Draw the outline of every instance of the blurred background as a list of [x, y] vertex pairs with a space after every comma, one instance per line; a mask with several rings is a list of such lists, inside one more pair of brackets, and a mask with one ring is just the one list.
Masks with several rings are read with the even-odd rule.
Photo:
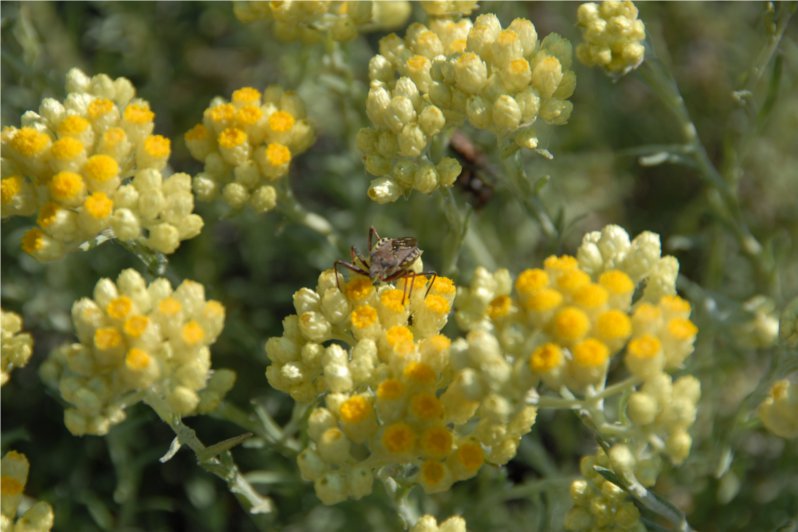
[[[364, 34], [340, 50], [355, 80], [348, 84], [324, 56], [324, 46], [277, 42], [264, 23], [239, 23], [229, 3], [161, 2], [2, 2], [2, 126], [15, 125], [45, 97], [64, 98], [64, 75], [71, 68], [129, 78], [156, 114], [156, 133], [172, 138], [171, 168], [193, 174], [201, 170], [183, 144], [182, 134], [200, 120], [211, 99], [245, 86], [281, 85], [302, 95], [319, 140], [292, 164], [291, 185], [303, 206], [328, 218], [341, 237], [341, 248], [276, 214], [230, 213], [217, 204], [197, 204], [206, 229], [169, 258], [172, 279], [196, 279], [228, 309], [225, 330], [213, 349], [213, 366], [236, 369], [239, 379], [228, 400], [249, 411], [254, 400], [283, 423], [290, 417], [292, 401], [266, 383], [263, 341], [282, 332], [281, 320], [293, 311], [291, 295], [302, 286], [314, 286], [319, 272], [346, 255], [350, 244], [364, 249], [369, 225], [385, 236], [415, 236], [424, 252], [425, 265], [466, 284], [475, 266], [507, 267], [513, 273], [538, 265], [550, 253], [574, 253], [584, 233], [614, 222], [634, 236], [645, 229], [662, 235], [664, 252], [675, 255], [681, 264], [680, 291], [692, 302], [700, 339], [687, 369], [702, 380], [702, 400], [694, 432], [694, 448], [687, 463], [662, 475], [656, 491], [686, 512], [692, 526], [701, 530], [766, 530], [798, 522], [798, 448], [762, 430], [752, 413], [773, 380], [771, 359], [786, 346], [758, 343], [749, 326], [755, 314], [744, 304], [757, 295], [775, 316], [798, 294], [798, 40], [794, 20], [771, 61], [766, 63], [774, 7], [766, 3], [643, 3], [639, 7], [652, 48], [673, 73], [711, 161], [737, 189], [743, 218], [764, 249], [755, 261], [747, 260], [727, 222], [712, 206], [717, 195], [693, 168], [678, 164], [640, 165], [640, 156], [682, 141], [677, 123], [636, 73], [614, 81], [575, 62], [578, 81], [570, 123], [541, 130], [541, 144], [556, 156], [551, 160], [525, 155], [525, 171], [535, 179], [549, 177], [540, 195], [560, 231], [549, 239], [502, 178], [491, 138], [471, 137], [485, 153], [490, 165], [476, 170], [493, 192], [477, 201], [464, 185], [455, 188], [455, 203], [485, 247], [460, 246], [446, 221], [443, 196], [416, 194], [390, 205], [375, 205], [365, 196], [369, 180], [354, 144], [354, 133], [368, 123], [363, 104], [368, 88], [367, 65], [384, 33]], [[263, 471], [259, 490], [275, 499], [277, 514], [257, 519], [247, 515], [222, 483], [196, 466], [194, 455], [182, 451], [164, 465], [159, 463], [174, 434], [141, 404], [105, 438], [71, 436], [64, 427], [61, 399], [41, 384], [36, 369], [51, 348], [72, 339], [71, 302], [90, 293], [99, 277], [115, 277], [125, 266], [144, 270], [136, 258], [114, 243], [43, 265], [20, 252], [20, 238], [32, 221], [15, 217], [2, 222], [2, 307], [20, 313], [35, 340], [32, 363], [14, 373], [2, 394], [2, 451], [14, 448], [27, 454], [32, 466], [26, 492], [53, 504], [57, 530], [400, 530], [400, 522], [380, 488], [365, 500], [324, 507], [298, 475], [294, 459], [267, 448], [239, 448], [233, 453], [242, 471]], [[569, 505], [568, 486], [578, 470], [578, 457], [593, 450], [595, 442], [573, 414], [546, 412], [539, 419], [507, 469], [485, 468], [477, 479], [456, 484], [450, 492], [420, 498], [423, 509], [441, 517], [462, 512], [472, 530], [557, 530]], [[541, 36], [555, 31], [578, 44], [575, 3], [490, 2], [476, 12], [496, 12], [504, 26], [517, 16], [531, 19]], [[242, 429], [210, 416], [187, 420], [206, 443], [241, 434]], [[424, 19], [417, 5], [410, 21]]]

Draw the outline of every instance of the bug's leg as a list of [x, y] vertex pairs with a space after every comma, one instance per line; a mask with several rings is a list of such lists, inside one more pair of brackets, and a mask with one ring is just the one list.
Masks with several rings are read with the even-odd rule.
[[431, 289], [434, 284], [435, 280], [437, 279], [438, 275], [436, 272], [421, 272], [425, 275], [427, 275], [431, 274], [432, 276], [431, 280], [429, 281], [428, 282], [426, 291], [424, 296], [425, 298], [428, 296]]
[[375, 237], [378, 242], [380, 239], [380, 237], [375, 227], [371, 226], [369, 230], [368, 243], [368, 249], [370, 253], [373, 248], [373, 245]]
[[355, 273], [362, 275], [368, 276], [368, 272], [359, 267], [352, 263], [347, 262], [342, 260], [336, 260], [334, 264], [334, 268], [336, 275], [336, 284], [340, 292], [341, 290], [340, 281], [338, 267], [340, 266], [345, 268]]

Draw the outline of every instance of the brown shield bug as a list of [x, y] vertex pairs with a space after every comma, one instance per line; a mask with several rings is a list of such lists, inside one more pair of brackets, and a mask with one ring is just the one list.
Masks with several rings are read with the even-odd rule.
[[[343, 267], [353, 272], [369, 277], [373, 283], [384, 283], [410, 277], [410, 295], [412, 295], [413, 284], [416, 276], [421, 275], [433, 275], [427, 289], [427, 294], [438, 275], [434, 272], [425, 272], [417, 273], [410, 269], [412, 265], [424, 252], [418, 248], [416, 238], [410, 237], [389, 238], [380, 236], [375, 228], [371, 226], [368, 237], [368, 256], [361, 255], [353, 245], [350, 249], [352, 263], [337, 259], [334, 264], [336, 275], [336, 281], [340, 290], [338, 266]], [[405, 283], [405, 292], [403, 296], [403, 303], [407, 296], [407, 283]]]

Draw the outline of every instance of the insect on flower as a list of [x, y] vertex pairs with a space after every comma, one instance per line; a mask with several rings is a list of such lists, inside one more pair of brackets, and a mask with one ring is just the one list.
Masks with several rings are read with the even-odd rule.
[[[350, 249], [352, 263], [337, 259], [334, 264], [339, 291], [340, 287], [338, 272], [338, 266], [343, 267], [353, 272], [369, 277], [373, 283], [381, 283], [410, 278], [409, 296], [412, 296], [413, 285], [416, 277], [420, 275], [433, 275], [427, 287], [427, 294], [437, 278], [437, 272], [425, 272], [417, 273], [409, 268], [420, 257], [423, 252], [417, 245], [417, 240], [412, 237], [389, 238], [385, 237], [380, 237], [375, 228], [371, 227], [369, 231], [368, 242], [368, 257], [362, 256], [353, 245]], [[403, 304], [408, 296], [408, 282], [404, 283]]]

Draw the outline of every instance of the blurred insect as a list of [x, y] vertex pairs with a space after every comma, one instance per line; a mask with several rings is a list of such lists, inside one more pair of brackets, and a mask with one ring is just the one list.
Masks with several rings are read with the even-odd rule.
[[408, 281], [404, 282], [403, 305], [408, 296], [412, 296], [413, 285], [417, 276], [432, 275], [432, 280], [428, 283], [426, 296], [437, 278], [437, 272], [425, 272], [417, 273], [409, 268], [424, 252], [418, 248], [416, 239], [412, 237], [389, 238], [381, 237], [372, 226], [369, 231], [368, 242], [368, 257], [361, 255], [353, 245], [350, 249], [352, 263], [337, 259], [334, 264], [339, 291], [340, 285], [338, 267], [343, 267], [355, 273], [369, 277], [374, 284], [390, 282], [400, 279], [410, 279], [409, 290], [408, 294]]
[[456, 155], [462, 166], [462, 170], [456, 181], [457, 186], [470, 196], [470, 200], [475, 209], [479, 209], [483, 207], [491, 200], [494, 190], [492, 183], [486, 179], [487, 174], [494, 177], [495, 173], [490, 166], [486, 156], [468, 137], [459, 131], [455, 131], [450, 140], [449, 148]]

